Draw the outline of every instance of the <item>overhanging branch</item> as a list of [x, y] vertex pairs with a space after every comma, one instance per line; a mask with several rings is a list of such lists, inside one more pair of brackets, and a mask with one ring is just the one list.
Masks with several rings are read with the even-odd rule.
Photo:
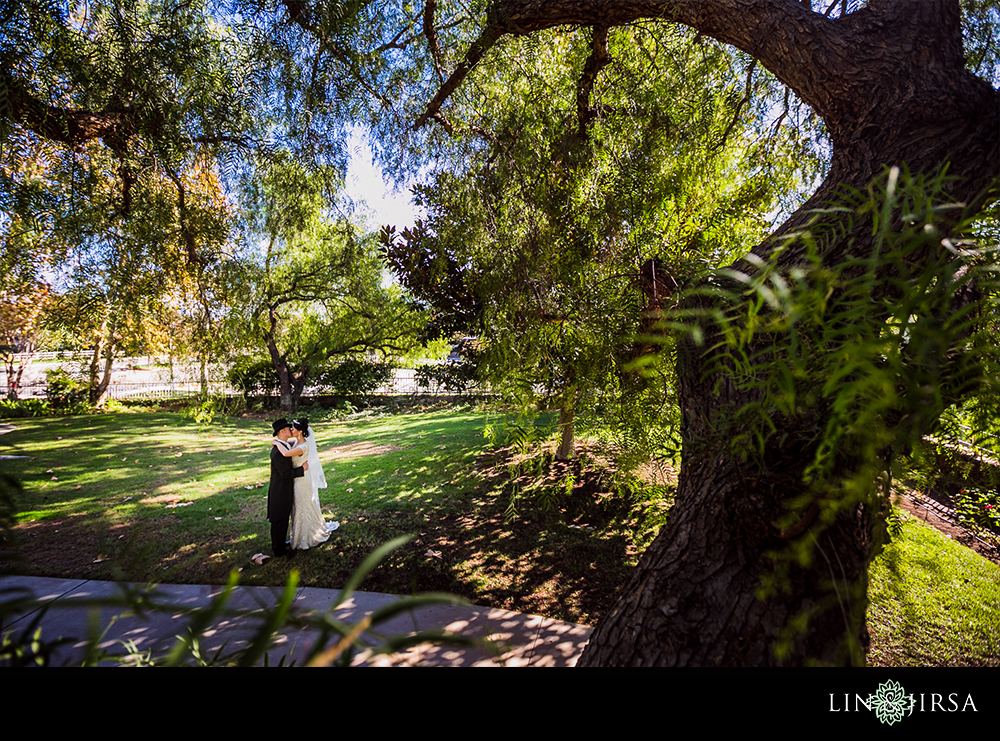
[[[498, 0], [490, 6], [482, 32], [415, 122], [413, 128], [419, 129], [438, 113], [446, 100], [501, 37], [507, 34], [522, 35], [559, 26], [589, 26], [609, 29], [647, 18], [679, 23], [750, 54], [825, 118], [857, 115], [845, 101], [870, 88], [871, 81], [854, 79], [849, 73], [858, 66], [859, 54], [881, 59], [899, 59], [901, 65], [914, 48], [928, 48], [928, 53], [950, 63], [961, 49], [929, 45], [936, 36], [933, 20], [939, 17], [939, 3], [889, 0], [837, 19], [829, 18], [794, 0], [629, 0], [611, 3], [604, 0]], [[885, 23], [892, 23], [896, 34], [888, 37], [884, 32]]]
[[43, 138], [73, 146], [99, 138], [120, 157], [125, 154], [125, 141], [138, 130], [136, 112], [130, 108], [110, 107], [101, 111], [88, 111], [48, 105], [32, 94], [22, 82], [8, 72], [0, 72], [0, 93], [14, 121]]

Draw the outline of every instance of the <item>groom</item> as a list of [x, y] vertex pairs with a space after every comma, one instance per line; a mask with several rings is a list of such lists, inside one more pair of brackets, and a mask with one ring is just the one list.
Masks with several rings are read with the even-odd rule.
[[[308, 461], [298, 468], [293, 466], [291, 458], [283, 456], [277, 446], [272, 445], [270, 455], [270, 478], [268, 494], [268, 508], [267, 515], [271, 524], [270, 529], [271, 542], [274, 555], [278, 557], [292, 557], [295, 553], [288, 547], [287, 540], [290, 514], [294, 500], [294, 479], [303, 476], [308, 469]], [[292, 426], [283, 418], [272, 422], [274, 438], [288, 449], [288, 441], [292, 435]]]

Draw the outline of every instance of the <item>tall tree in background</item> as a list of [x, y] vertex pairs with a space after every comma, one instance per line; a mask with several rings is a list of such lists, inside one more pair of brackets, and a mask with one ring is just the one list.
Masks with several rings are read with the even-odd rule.
[[47, 303], [50, 297], [49, 286], [36, 282], [28, 285], [7, 286], [5, 290], [0, 291], [0, 352], [3, 356], [6, 376], [7, 400], [17, 400], [21, 381], [24, 371], [30, 363], [38, 349], [38, 340]]
[[266, 349], [279, 380], [282, 410], [295, 411], [303, 389], [320, 365], [333, 358], [378, 351], [402, 353], [409, 349], [424, 326], [423, 315], [404, 302], [397, 287], [381, 287], [381, 264], [374, 239], [360, 234], [346, 217], [336, 216], [328, 185], [336, 179], [332, 173], [312, 172], [290, 158], [261, 165], [259, 177], [245, 198], [245, 239], [261, 243], [262, 256], [249, 258], [238, 278], [248, 295], [241, 302], [246, 312], [234, 312], [233, 318], [244, 318], [254, 337], [249, 341]]
[[[47, 322], [75, 330], [92, 354], [87, 373], [92, 403], [102, 402], [109, 386], [114, 356], [127, 345], [134, 350], [151, 344], [155, 319], [165, 301], [176, 291], [207, 295], [215, 282], [212, 274], [224, 249], [230, 215], [215, 168], [205, 160], [195, 161], [178, 174], [154, 166], [131, 186], [129, 215], [121, 214], [118, 208], [120, 198], [115, 161], [104, 148], [93, 142], [81, 145], [68, 157], [56, 156], [45, 142], [24, 137], [14, 143], [21, 155], [8, 170], [20, 187], [42, 191], [46, 200], [57, 202], [64, 197], [72, 202], [71, 208], [36, 211], [29, 219], [15, 212], [6, 224], [5, 239], [12, 269], [32, 273], [43, 271], [58, 282]], [[177, 183], [185, 192], [184, 222], [197, 233], [198, 259], [191, 260], [187, 232], [178, 226]]]
[[218, 159], [248, 146], [255, 132], [245, 111], [252, 101], [239, 77], [238, 53], [199, 3], [101, 3], [59, 4], [32, 2], [0, 2], [4, 33], [0, 40], [0, 139], [0, 208], [4, 213], [4, 266], [12, 270], [56, 275], [67, 295], [56, 303], [55, 318], [92, 327], [84, 345], [93, 350], [88, 370], [91, 401], [100, 402], [106, 393], [115, 352], [124, 343], [141, 344], [166, 295], [182, 284], [207, 286], [229, 228], [229, 213], [220, 189]]
[[[170, 291], [190, 281], [163, 279], [174, 270], [196, 278], [193, 294], [198, 298], [201, 365], [213, 349], [208, 341], [212, 304], [218, 304], [218, 276], [240, 270], [219, 259], [232, 221], [224, 198], [207, 202], [201, 176], [207, 172], [231, 193], [252, 188], [260, 163], [280, 163], [288, 156], [316, 174], [344, 169], [348, 127], [386, 109], [383, 57], [395, 47], [376, 40], [406, 13], [400, 8], [384, 17], [362, 3], [334, 10], [327, 18], [336, 27], [319, 39], [295, 12], [291, 18], [281, 3], [150, 0], [59, 4], [41, 0], [0, 0], [0, 207], [5, 237], [2, 264], [34, 276], [45, 264], [70, 273], [76, 260], [78, 278], [109, 256], [136, 269], [91, 285], [105, 300], [108, 322], [102, 321], [92, 375], [97, 380], [99, 365], [110, 368], [114, 320], [123, 316], [120, 304], [148, 294], [148, 279]], [[151, 219], [145, 199], [156, 193], [155, 219]], [[156, 227], [160, 235], [146, 234], [142, 245], [133, 238]], [[93, 396], [101, 397], [101, 381], [95, 380]], [[380, 304], [370, 301], [356, 318]], [[378, 322], [368, 315], [369, 331]]]

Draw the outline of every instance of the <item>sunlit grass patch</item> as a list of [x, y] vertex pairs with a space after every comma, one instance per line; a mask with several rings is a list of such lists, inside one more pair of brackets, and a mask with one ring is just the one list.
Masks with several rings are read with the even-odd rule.
[[869, 629], [873, 639], [869, 662], [876, 666], [1000, 666], [1000, 567], [937, 531], [907, 516], [901, 533], [871, 565], [869, 593]]

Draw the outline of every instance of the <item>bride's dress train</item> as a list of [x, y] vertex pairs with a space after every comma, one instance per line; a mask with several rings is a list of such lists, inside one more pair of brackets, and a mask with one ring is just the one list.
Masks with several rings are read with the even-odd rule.
[[[307, 475], [295, 479], [294, 488], [294, 501], [292, 513], [290, 533], [290, 548], [297, 550], [304, 550], [318, 545], [328, 540], [331, 531], [339, 527], [338, 523], [326, 523], [319, 508], [318, 493], [311, 476]], [[307, 455], [292, 456], [293, 465], [300, 468], [306, 460]]]

